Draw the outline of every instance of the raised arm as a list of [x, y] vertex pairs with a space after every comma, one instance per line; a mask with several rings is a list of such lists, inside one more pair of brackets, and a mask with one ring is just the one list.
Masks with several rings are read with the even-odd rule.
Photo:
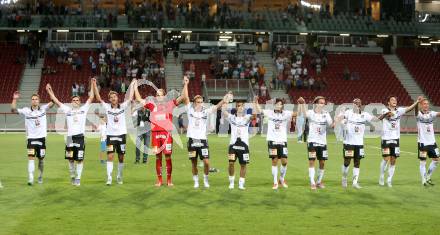
[[298, 114], [302, 114], [306, 119], [307, 115], [307, 106], [305, 102], [305, 99], [303, 97], [299, 97], [297, 101], [298, 105], [297, 115]]
[[[188, 90], [188, 87], [186, 86], [184, 86], [183, 90], [183, 94], [185, 97], [184, 101], [185, 105], [187, 105], [191, 102], [190, 101]], [[185, 75], [184, 77], [184, 84], [187, 81], [189, 81], [187, 77]]]
[[50, 97], [52, 101], [53, 102], [59, 107], [63, 106], [62, 105], [62, 104], [57, 98], [54, 93], [50, 84], [48, 83], [46, 86], [46, 90]]
[[98, 91], [96, 79], [94, 80], [92, 80], [92, 85], [95, 97], [99, 103], [102, 103], [103, 101], [101, 98], [99, 91]]
[[135, 87], [137, 87], [137, 80], [135, 79], [133, 79], [129, 86], [128, 90], [129, 96], [127, 101], [130, 102], [133, 100], [133, 97], [135, 93]]
[[254, 99], [254, 105], [256, 113], [257, 114], [258, 114], [262, 113], [261, 106], [260, 106], [258, 101], [259, 97], [257, 96], [255, 96]]
[[95, 78], [91, 78], [90, 87], [89, 96], [86, 102], [87, 104], [91, 104], [92, 103], [95, 96], [94, 93], [93, 84], [92, 86], [94, 80], [96, 84], [96, 80]]
[[13, 95], [13, 99], [11, 105], [11, 112], [13, 113], [17, 113], [17, 101], [20, 97], [20, 93], [17, 91], [15, 91]]
[[223, 98], [223, 99], [214, 106], [215, 108], [215, 110], [217, 110], [225, 104], [229, 103], [230, 97], [232, 96], [232, 92], [228, 92]]
[[132, 88], [133, 88], [134, 96], [135, 100], [143, 105], [145, 104], [145, 100], [143, 99], [142, 98], [139, 92], [138, 87], [137, 80], [135, 80], [135, 82]]
[[[183, 102], [185, 102], [186, 99], [187, 101], [188, 93], [188, 86], [189, 80], [185, 75], [184, 80], [184, 84], [183, 91], [181, 95], [182, 96], [179, 96], [176, 100], [177, 105], [178, 105]], [[189, 98], [188, 101], [186, 102], [189, 102]]]
[[416, 108], [419, 103], [423, 100], [423, 97], [421, 96], [420, 95], [415, 103], [414, 103], [410, 106], [406, 107], [405, 112], [406, 113], [410, 112], [411, 111], [415, 108]]

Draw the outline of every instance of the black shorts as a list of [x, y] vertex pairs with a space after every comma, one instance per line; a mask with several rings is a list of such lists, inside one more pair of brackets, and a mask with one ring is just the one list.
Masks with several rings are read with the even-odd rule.
[[236, 162], [236, 161], [238, 157], [239, 163], [241, 165], [249, 164], [250, 160], [248, 144], [244, 143], [239, 137], [236, 142], [233, 144], [229, 146], [228, 156], [229, 162]]
[[328, 156], [327, 147], [328, 146], [320, 144], [311, 142], [309, 143], [308, 144], [308, 159], [311, 160], [316, 160], [314, 159], [323, 160], [328, 160]]
[[420, 143], [418, 143], [418, 158], [421, 160], [425, 160], [428, 158], [426, 157], [433, 158], [438, 158], [440, 155], [439, 148], [438, 150], [437, 144], [429, 145], [424, 145]]
[[385, 157], [392, 156], [396, 157], [396, 158], [400, 156], [400, 148], [399, 139], [396, 139], [392, 140], [382, 140], [381, 144], [382, 152], [382, 156]]
[[124, 133], [123, 135], [115, 136], [107, 136], [106, 142], [107, 144], [107, 153], [112, 153], [116, 152], [119, 154], [125, 154], [126, 148], [126, 136]]
[[77, 135], [73, 136], [68, 136], [67, 139], [65, 150], [65, 159], [79, 161], [84, 160], [85, 143], [84, 139], [84, 135]]
[[286, 158], [288, 157], [288, 153], [287, 142], [280, 142], [268, 141], [269, 158]]
[[27, 152], [29, 157], [31, 157], [44, 158], [45, 156], [46, 147], [45, 142], [45, 138], [40, 138], [36, 139], [27, 139]]
[[344, 158], [352, 158], [361, 159], [365, 157], [364, 150], [364, 146], [362, 145], [350, 145], [344, 144], [343, 149], [343, 154]]
[[198, 157], [201, 159], [199, 160], [208, 159], [209, 159], [209, 152], [208, 148], [209, 148], [207, 140], [202, 140], [190, 138], [188, 140], [187, 147], [189, 155], [189, 159], [191, 160]]

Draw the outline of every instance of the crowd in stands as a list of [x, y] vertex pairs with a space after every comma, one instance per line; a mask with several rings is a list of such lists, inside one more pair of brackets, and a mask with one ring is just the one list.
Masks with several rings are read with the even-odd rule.
[[[214, 56], [209, 57], [209, 65], [210, 77], [217, 79], [240, 79], [249, 80], [255, 94], [259, 96], [266, 97], [268, 93], [267, 90], [268, 90], [265, 84], [264, 79], [266, 72], [264, 65], [258, 62], [255, 55], [251, 53], [247, 53], [240, 55], [228, 55], [226, 57]], [[189, 70], [185, 72], [192, 80], [195, 76], [195, 65], [193, 61], [190, 65]], [[201, 81], [205, 82], [207, 74], [201, 74]]]
[[[244, 12], [237, 9], [233, 9], [225, 2], [218, 5], [215, 12], [211, 11], [213, 6], [209, 5], [208, 1], [201, 1], [200, 4], [190, 3], [190, 1], [182, 1], [177, 5], [173, 5], [171, 0], [163, 1], [143, 1], [142, 4], [134, 5], [131, 1], [127, 0], [125, 3], [125, 12], [128, 17], [128, 21], [132, 26], [145, 27], [157, 27], [159, 28], [163, 26], [165, 19], [169, 21], [176, 21], [178, 16], [183, 17], [186, 24], [190, 25], [192, 27], [198, 27], [211, 28], [215, 27], [226, 28], [243, 28], [245, 21], [251, 21], [252, 28], [261, 28], [264, 21], [263, 16], [257, 12], [251, 12], [251, 7], [249, 6], [246, 16]], [[250, 13], [252, 18], [247, 17]]]
[[[97, 52], [91, 51], [87, 61], [84, 62], [77, 52], [68, 48], [65, 44], [58, 47], [51, 45], [48, 49], [48, 56], [55, 57], [58, 64], [70, 64], [72, 70], [81, 70], [83, 66], [90, 66], [93, 75], [97, 77], [99, 89], [106, 88], [121, 93], [125, 93], [130, 83], [133, 78], [142, 79], [146, 79], [152, 82], [159, 88], [164, 87], [165, 73], [161, 51], [155, 50], [146, 43], [133, 43], [126, 39], [122, 44], [115, 45], [108, 41], [99, 42], [97, 48]], [[86, 84], [72, 84], [72, 94], [84, 95]], [[47, 67], [43, 69], [43, 73], [52, 74], [58, 71]]]
[[[306, 56], [306, 51], [303, 47], [295, 49], [285, 45], [277, 45], [275, 51], [276, 58], [275, 59], [275, 63], [276, 71], [270, 83], [271, 88], [278, 90], [279, 89], [285, 89], [287, 93], [290, 89], [304, 89], [321, 90], [326, 88], [327, 84], [325, 78], [321, 76], [322, 70], [326, 68], [328, 64], [327, 51], [324, 46], [312, 50], [308, 50]], [[316, 77], [312, 76], [307, 68], [312, 68]]]
[[[87, 18], [84, 14], [80, 4], [74, 7], [62, 4], [60, 5], [55, 5], [53, 1], [37, 1], [35, 10], [37, 14], [44, 15], [40, 23], [40, 27], [70, 27], [74, 26], [79, 27], [112, 27], [116, 26], [117, 22], [117, 14], [113, 12], [107, 12], [106, 10], [99, 8], [99, 1], [95, 0], [93, 2], [93, 11]], [[72, 18], [69, 16], [80, 16]]]
[[2, 26], [11, 27], [28, 27], [31, 23], [31, 12], [29, 8], [17, 7], [12, 8], [2, 7], [0, 5], [0, 14], [1, 24]]

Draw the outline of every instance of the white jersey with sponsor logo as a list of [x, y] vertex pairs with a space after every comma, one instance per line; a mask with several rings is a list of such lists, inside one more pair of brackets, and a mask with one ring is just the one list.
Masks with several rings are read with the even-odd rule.
[[213, 113], [214, 111], [215, 113], [216, 108], [217, 107], [213, 106], [209, 108], [205, 108], [203, 107], [201, 111], [196, 111], [192, 105], [188, 104], [186, 107], [188, 119], [187, 137], [200, 140], [206, 140], [207, 138], [208, 115]]
[[231, 132], [230, 145], [235, 144], [238, 138], [249, 146], [249, 126], [251, 119], [252, 115], [248, 114], [247, 114], [243, 116], [237, 116], [230, 114], [229, 114], [227, 118], [231, 126]]
[[333, 121], [329, 113], [325, 111], [318, 113], [313, 110], [308, 110], [307, 113], [307, 118], [309, 121], [309, 135], [307, 141], [309, 143], [315, 143], [325, 145], [327, 144], [326, 135], [326, 133], [327, 125], [331, 125]]
[[427, 112], [429, 113], [423, 113], [419, 110], [417, 117], [418, 137], [418, 142], [424, 145], [433, 145], [436, 143], [434, 131], [434, 127], [433, 123], [437, 116], [438, 112], [432, 111]]
[[263, 112], [264, 116], [268, 118], [268, 120], [267, 141], [280, 142], [287, 142], [287, 125], [291, 120], [293, 112], [292, 111], [288, 111], [276, 112], [273, 110], [263, 110]]
[[43, 105], [36, 110], [32, 110], [32, 108], [26, 107], [17, 110], [18, 113], [24, 116], [25, 120], [25, 125], [27, 138], [30, 139], [45, 138], [47, 135], [47, 115], [46, 113], [49, 108], [49, 104]]
[[374, 117], [370, 114], [365, 112], [358, 113], [354, 113], [352, 109], [345, 111], [342, 115], [346, 122], [345, 127], [344, 144], [353, 145], [362, 145], [364, 144], [364, 140], [365, 124], [372, 121]]
[[117, 136], [125, 134], [127, 134], [126, 121], [126, 110], [128, 107], [129, 101], [124, 101], [126, 102], [122, 103], [115, 108], [112, 108], [111, 104], [108, 104], [104, 102], [102, 102], [102, 104], [105, 110], [107, 119], [107, 124], [106, 135], [109, 136]]
[[[393, 111], [392, 112], [392, 116], [388, 118], [388, 117], [383, 118], [383, 123], [382, 140], [391, 140], [400, 139], [400, 121], [401, 117], [405, 114], [406, 108], [400, 107]], [[384, 109], [383, 108], [381, 114], [384, 114], [392, 110], [386, 108]]]
[[80, 135], [85, 133], [85, 127], [87, 115], [87, 113], [91, 105], [87, 103], [77, 109], [74, 109], [64, 104], [61, 105], [60, 108], [66, 115], [67, 129], [67, 135], [69, 136]]

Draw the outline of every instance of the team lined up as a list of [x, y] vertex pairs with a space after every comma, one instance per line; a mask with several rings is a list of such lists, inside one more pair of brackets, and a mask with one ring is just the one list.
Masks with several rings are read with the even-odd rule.
[[[420, 172], [423, 186], [434, 185], [430, 177], [439, 163], [439, 152], [435, 140], [433, 122], [440, 113], [429, 110], [429, 101], [421, 97], [409, 107], [397, 107], [397, 97], [388, 97], [388, 107], [382, 110], [381, 116], [376, 117], [362, 110], [361, 99], [353, 99], [353, 107], [335, 116], [334, 120], [324, 109], [326, 102], [324, 97], [318, 96], [313, 100], [314, 108], [308, 111], [304, 98], [298, 99], [298, 112], [284, 110], [284, 102], [277, 98], [273, 109], [261, 109], [257, 97], [254, 101], [253, 115], [245, 113], [244, 102], [239, 101], [235, 102], [235, 113], [231, 114], [226, 109], [222, 111], [231, 125], [231, 135], [228, 152], [229, 168], [229, 189], [235, 188], [235, 163], [238, 159], [240, 166], [238, 189], [245, 189], [246, 167], [250, 160], [250, 149], [248, 129], [250, 122], [256, 118], [257, 113], [262, 113], [268, 120], [267, 140], [269, 157], [272, 162], [273, 190], [279, 187], [287, 188], [286, 174], [288, 161], [287, 134], [288, 123], [296, 116], [302, 115], [309, 120], [309, 135], [307, 140], [310, 186], [313, 190], [325, 187], [323, 182], [325, 167], [325, 162], [328, 158], [327, 147], [327, 127], [334, 128], [336, 123], [341, 123], [344, 127], [342, 178], [342, 186], [347, 188], [349, 167], [352, 160], [354, 164], [352, 182], [353, 187], [359, 189], [360, 160], [364, 157], [364, 140], [365, 126], [368, 122], [383, 121], [383, 130], [381, 147], [383, 158], [380, 165], [379, 185], [385, 185], [385, 172], [388, 164], [387, 186], [391, 187], [397, 159], [400, 155], [399, 143], [400, 135], [400, 119], [402, 115], [416, 108], [418, 135], [418, 156], [420, 160]], [[182, 95], [174, 100], [167, 100], [163, 89], [159, 89], [154, 98], [148, 97], [143, 99], [138, 90], [137, 79], [130, 84], [127, 100], [120, 104], [117, 92], [110, 92], [108, 96], [110, 105], [100, 97], [95, 78], [92, 83], [87, 102], [81, 106], [80, 97], [73, 95], [71, 107], [59, 102], [49, 84], [45, 87], [52, 101], [40, 107], [38, 94], [32, 96], [31, 107], [17, 109], [16, 104], [20, 94], [14, 93], [11, 110], [24, 116], [26, 129], [27, 142], [29, 185], [34, 183], [35, 159], [37, 157], [39, 173], [38, 183], [43, 183], [44, 161], [46, 148], [45, 141], [47, 134], [46, 111], [55, 104], [66, 114], [67, 136], [65, 151], [65, 157], [69, 162], [69, 172], [73, 185], [79, 186], [82, 172], [85, 153], [85, 143], [84, 139], [86, 118], [90, 105], [94, 98], [101, 103], [105, 111], [106, 117], [107, 185], [112, 185], [113, 161], [116, 154], [118, 158], [117, 183], [123, 185], [123, 172], [127, 130], [125, 117], [128, 108], [134, 99], [150, 112], [152, 147], [156, 157], [156, 167], [157, 181], [155, 185], [159, 187], [163, 185], [162, 168], [162, 154], [165, 155], [166, 167], [166, 184], [172, 187], [172, 156], [173, 141], [171, 133], [173, 129], [172, 116], [173, 108], [184, 102], [188, 117], [188, 155], [192, 165], [194, 188], [199, 188], [197, 162], [199, 158], [204, 164], [203, 186], [209, 189], [209, 148], [207, 134], [208, 116], [214, 113], [224, 105], [231, 102], [233, 97], [231, 93], [227, 93], [218, 104], [207, 108], [203, 107], [203, 97], [195, 96], [191, 105], [188, 95], [188, 79], [184, 77], [184, 85]], [[426, 158], [431, 158], [432, 161], [426, 173]], [[315, 181], [315, 171], [316, 159], [319, 163], [317, 177]]]

